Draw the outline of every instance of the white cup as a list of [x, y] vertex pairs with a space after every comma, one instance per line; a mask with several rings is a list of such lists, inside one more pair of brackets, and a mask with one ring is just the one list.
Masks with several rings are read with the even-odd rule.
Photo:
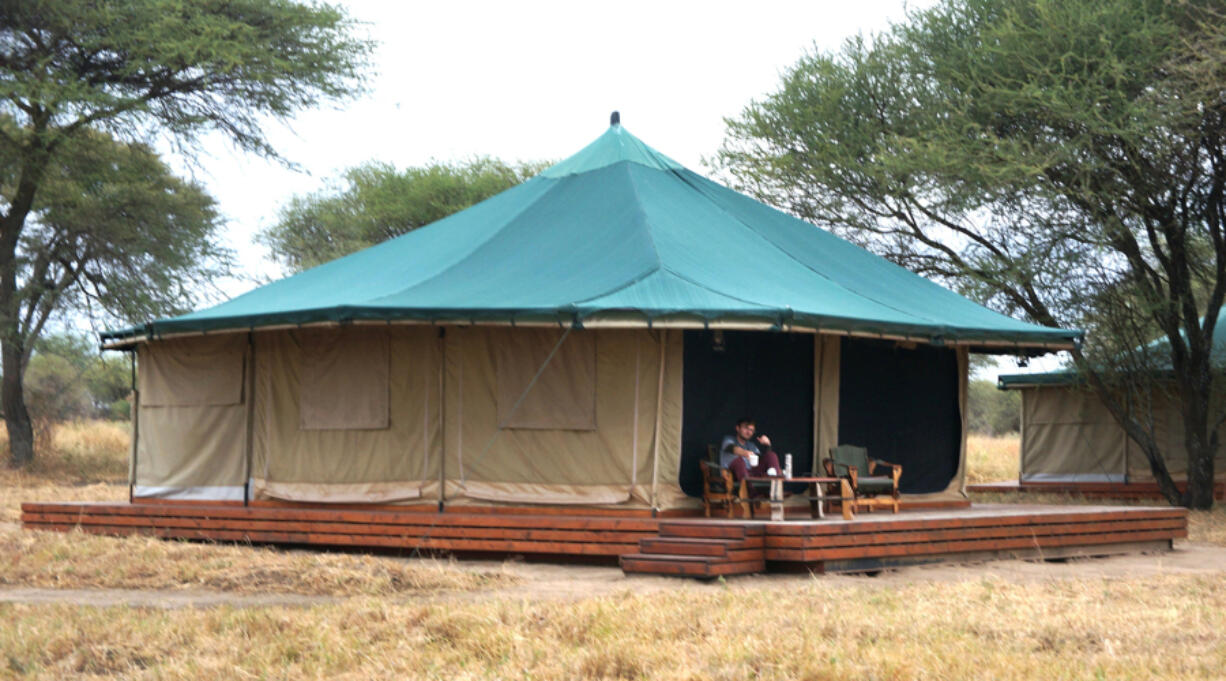
[[767, 476], [778, 476], [778, 472], [773, 466], [766, 471]]
[[758, 466], [759, 461], [759, 456], [754, 454], [750, 454], [748, 458], [748, 463], [750, 468]]

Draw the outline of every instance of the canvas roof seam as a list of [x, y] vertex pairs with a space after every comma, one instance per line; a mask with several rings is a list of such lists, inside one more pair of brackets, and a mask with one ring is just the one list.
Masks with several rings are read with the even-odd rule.
[[652, 252], [655, 258], [656, 264], [656, 271], [663, 268], [663, 260], [660, 255], [653, 230], [646, 212], [643, 208], [643, 202], [633, 173], [629, 169], [629, 161], [623, 161], [624, 166], [622, 170], [624, 171], [635, 200], [635, 207], [636, 211], [642, 218], [640, 222], [643, 230], [651, 245]]
[[[609, 296], [633, 287], [655, 274], [667, 270], [661, 264], [657, 264], [657, 266], [628, 282], [591, 296], [573, 302], [572, 305], [579, 306], [590, 301]], [[636, 311], [642, 311], [642, 308], [635, 308]], [[590, 313], [595, 314], [600, 311]]]
[[[927, 316], [918, 314], [887, 303], [853, 289], [823, 273], [793, 255], [774, 241], [754, 229], [738, 216], [732, 213], [712, 198], [709, 192], [692, 182], [678, 171], [671, 171], [672, 174], [706, 198], [715, 208], [729, 217], [735, 223], [740, 225], [749, 232], [781, 253], [786, 257], [817, 276], [854, 295], [900, 313], [905, 316], [921, 320], [935, 325], [936, 321]], [[822, 229], [816, 225], [802, 221], [811, 225], [813, 229]], [[787, 215], [793, 219], [800, 220], [794, 216]], [[775, 210], [772, 206], [767, 206]]]
[[662, 270], [679, 279], [690, 284], [729, 299], [734, 300], [758, 307], [760, 311], [769, 311], [776, 312], [781, 310], [776, 306], [759, 302], [727, 293], [693, 280], [677, 272], [666, 266], [662, 266]]

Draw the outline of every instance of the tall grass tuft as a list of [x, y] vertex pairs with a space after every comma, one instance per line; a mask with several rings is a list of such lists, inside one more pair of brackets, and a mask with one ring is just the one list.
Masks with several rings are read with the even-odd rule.
[[[84, 484], [101, 483], [121, 483], [127, 480], [131, 441], [130, 423], [96, 420], [59, 423], [55, 425], [46, 439], [49, 443], [38, 447], [33, 462], [22, 474], [60, 483]], [[6, 461], [10, 456], [7, 431], [0, 427], [0, 448]]]
[[1002, 436], [970, 435], [967, 439], [967, 482], [971, 484], [1018, 480], [1020, 465], [1020, 437], [1016, 434]]

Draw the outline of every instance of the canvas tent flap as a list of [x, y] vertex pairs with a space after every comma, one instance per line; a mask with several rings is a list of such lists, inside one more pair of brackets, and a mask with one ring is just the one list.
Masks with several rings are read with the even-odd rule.
[[505, 428], [596, 430], [596, 334], [591, 332], [533, 328], [506, 335], [495, 347], [496, 358], [498, 422]]
[[348, 327], [340, 329], [314, 329], [294, 331], [291, 335], [299, 346], [301, 367], [299, 398], [300, 427], [304, 430], [386, 429], [389, 419], [389, 376], [388, 337], [385, 329]]
[[289, 501], [342, 503], [372, 503], [387, 504], [409, 502], [422, 499], [426, 484], [406, 484], [402, 482], [376, 482], [339, 484], [323, 483], [281, 482], [269, 481], [262, 478], [256, 478], [252, 480], [254, 497]]
[[[587, 430], [499, 428], [497, 349], [523, 329], [485, 327], [449, 328], [446, 337], [446, 424], [448, 499], [469, 499], [510, 503], [526, 503], [525, 490], [540, 492], [535, 503], [643, 504], [643, 499], [632, 499], [632, 487], [652, 481], [652, 451], [659, 451], [658, 486], [676, 485], [680, 462], [681, 370], [679, 333], [641, 330], [604, 330], [595, 332], [596, 429]], [[660, 374], [659, 349], [665, 333], [676, 335], [666, 347], [659, 447], [654, 447], [657, 381]], [[543, 357], [557, 341], [558, 334], [533, 336], [538, 346], [533, 355]]]
[[245, 483], [246, 464], [245, 453], [246, 411], [243, 392], [246, 345], [246, 336], [230, 335], [164, 341], [142, 345], [139, 355], [139, 437], [136, 442], [135, 493], [146, 496], [174, 496], [187, 490], [196, 490], [192, 498], [231, 498]]
[[821, 476], [825, 475], [821, 462], [831, 449], [839, 445], [838, 433], [839, 417], [839, 375], [841, 339], [833, 336], [819, 336], [815, 346], [816, 357], [815, 362], [816, 376], [815, 416], [816, 450], [813, 457], [813, 474]]
[[442, 414], [439, 409], [440, 365], [437, 330], [421, 327], [374, 328], [356, 327], [346, 332], [364, 352], [385, 342], [390, 363], [387, 373], [387, 428], [303, 429], [300, 425], [302, 390], [302, 349], [293, 331], [257, 333], [256, 354], [256, 395], [253, 476], [261, 481], [260, 490], [268, 496], [299, 501], [338, 501], [358, 498], [387, 500], [420, 498], [437, 479]]
[[1023, 430], [1021, 460], [1021, 479], [1026, 481], [1124, 482], [1126, 472], [1124, 432], [1093, 394], [1084, 388], [1057, 387], [1023, 388]]
[[239, 404], [242, 398], [243, 360], [246, 342], [245, 336], [240, 334], [226, 334], [219, 336], [163, 340], [143, 346], [140, 352], [140, 387], [143, 406], [194, 406]]

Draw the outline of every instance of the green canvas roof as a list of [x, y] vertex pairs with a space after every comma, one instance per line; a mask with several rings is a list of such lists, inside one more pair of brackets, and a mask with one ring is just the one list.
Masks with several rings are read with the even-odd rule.
[[698, 175], [652, 149], [615, 123], [586, 148], [529, 180], [468, 209], [397, 238], [253, 290], [214, 307], [102, 336], [113, 345], [166, 334], [364, 320], [444, 322], [543, 322], [584, 325], [754, 322], [793, 328], [912, 337], [937, 342], [1001, 342], [1019, 349], [1072, 345], [1081, 333], [1038, 326], [1000, 315], [820, 229]]

